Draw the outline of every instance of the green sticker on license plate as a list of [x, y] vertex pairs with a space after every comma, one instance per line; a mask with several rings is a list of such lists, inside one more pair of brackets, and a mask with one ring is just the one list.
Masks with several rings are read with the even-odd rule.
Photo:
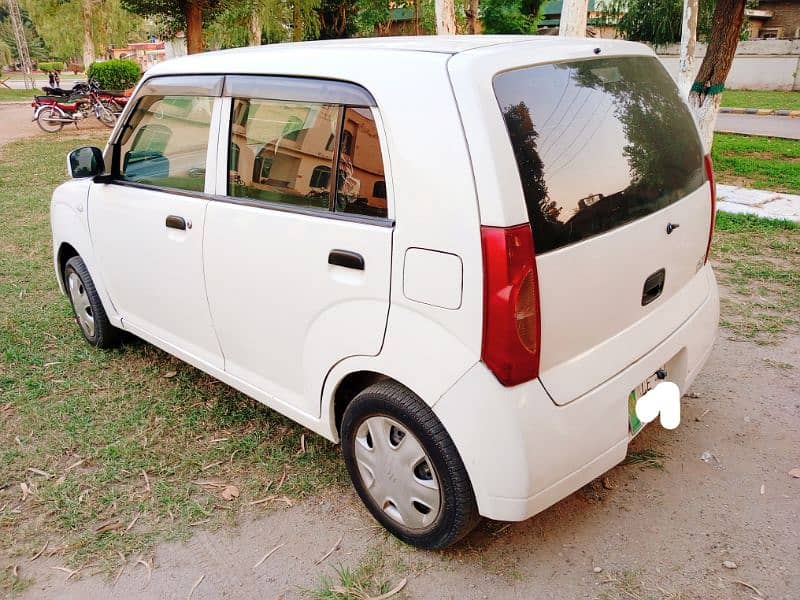
[[630, 392], [628, 399], [629, 424], [630, 432], [635, 435], [642, 427], [642, 423], [636, 415], [636, 403], [637, 399], [635, 390]]

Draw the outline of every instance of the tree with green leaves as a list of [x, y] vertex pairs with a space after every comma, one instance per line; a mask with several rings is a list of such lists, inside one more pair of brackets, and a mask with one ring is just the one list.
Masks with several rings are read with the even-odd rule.
[[[683, 0], [606, 0], [602, 6], [601, 14], [622, 15], [617, 21], [617, 29], [626, 39], [651, 43], [657, 47], [679, 42], [681, 37], [681, 25], [683, 10]], [[711, 0], [700, 0], [697, 24], [698, 35], [703, 38], [709, 34], [711, 27], [711, 20], [715, 2]]]
[[146, 29], [144, 20], [131, 14], [123, 8], [119, 0], [22, 0], [39, 35], [43, 38], [52, 57], [71, 60], [82, 55], [84, 64], [87, 68], [96, 59], [97, 51], [112, 45], [125, 45], [132, 39], [144, 35]]
[[540, 12], [545, 0], [481, 0], [479, 10], [482, 17], [484, 34], [531, 34], [536, 32], [541, 16]]
[[204, 49], [203, 30], [204, 24], [210, 23], [222, 7], [222, 0], [121, 0], [123, 7], [131, 12], [142, 16], [155, 18], [167, 35], [181, 30], [185, 32], [187, 48], [189, 54], [200, 52]]
[[356, 15], [360, 0], [322, 0], [317, 10], [319, 25], [319, 39], [339, 39], [352, 37], [357, 32]]

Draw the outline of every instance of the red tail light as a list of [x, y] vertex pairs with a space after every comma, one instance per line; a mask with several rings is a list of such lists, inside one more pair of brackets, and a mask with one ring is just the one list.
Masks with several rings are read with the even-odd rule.
[[541, 327], [537, 272], [532, 233], [529, 224], [506, 228], [481, 226], [481, 233], [484, 267], [484, 319], [482, 349], [482, 359], [504, 386], [513, 386], [538, 377], [539, 368]]
[[715, 226], [716, 214], [716, 188], [714, 179], [713, 166], [712, 160], [710, 154], [704, 156], [704, 162], [707, 179], [710, 185], [711, 214], [710, 227], [706, 252], [705, 260], [706, 264], [708, 261], [713, 234]]

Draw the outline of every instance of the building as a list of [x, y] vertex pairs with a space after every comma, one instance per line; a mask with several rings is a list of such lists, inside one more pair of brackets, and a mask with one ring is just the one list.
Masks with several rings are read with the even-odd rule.
[[746, 15], [748, 19], [748, 29], [750, 39], [795, 39], [800, 38], [800, 0], [760, 0], [756, 8], [746, 9]]
[[144, 72], [151, 66], [166, 59], [165, 43], [161, 41], [151, 41], [149, 42], [134, 42], [125, 47], [111, 49], [111, 57], [115, 59], [120, 58], [135, 60]]
[[[587, 29], [587, 36], [592, 37], [613, 39], [618, 37], [616, 27], [618, 20], [625, 13], [611, 14], [604, 11], [604, 0], [588, 0]], [[546, 34], [557, 34], [560, 22], [560, 18], [563, 4], [562, 0], [551, 0], [544, 3], [542, 10], [543, 17], [539, 24], [539, 32]]]

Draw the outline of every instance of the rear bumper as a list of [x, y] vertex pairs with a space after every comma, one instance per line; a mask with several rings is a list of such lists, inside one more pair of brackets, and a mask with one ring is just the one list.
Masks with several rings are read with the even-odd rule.
[[512, 521], [524, 520], [563, 498], [623, 460], [629, 443], [627, 398], [630, 391], [665, 364], [669, 378], [685, 393], [708, 358], [716, 336], [719, 314], [719, 299], [712, 269], [707, 265], [703, 270], [709, 281], [709, 293], [704, 302], [667, 338], [646, 354], [599, 386], [562, 407], [554, 404], [538, 380], [510, 388], [503, 387], [483, 363], [477, 363], [432, 407], [455, 442], [471, 479], [480, 513], [489, 518]]

